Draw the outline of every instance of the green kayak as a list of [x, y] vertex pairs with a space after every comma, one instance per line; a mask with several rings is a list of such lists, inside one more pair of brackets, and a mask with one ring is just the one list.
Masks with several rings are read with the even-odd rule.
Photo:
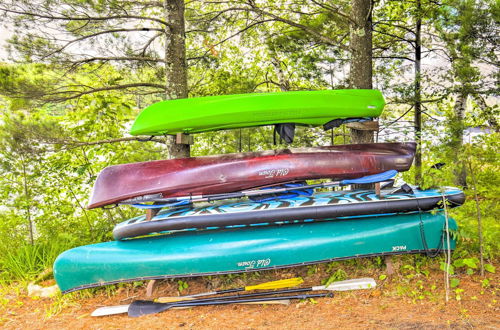
[[227, 129], [278, 124], [293, 124], [311, 126], [324, 125], [337, 119], [376, 117], [380, 115], [385, 103], [384, 98], [379, 90], [323, 90], [321, 91], [303, 91], [247, 94], [214, 96], [162, 101], [151, 105], [142, 111], [135, 121], [131, 129], [131, 135], [157, 135], [183, 133], [195, 133]]
[[[249, 226], [242, 228], [177, 232], [167, 235], [123, 241], [115, 241], [79, 247], [64, 252], [56, 260], [54, 266], [55, 279], [63, 292], [67, 292], [121, 282], [140, 280], [247, 272], [311, 264], [351, 258], [410, 253], [435, 253], [443, 249], [445, 218], [440, 212], [434, 214], [430, 213], [361, 217], [350, 220], [315, 222], [297, 224]], [[457, 224], [450, 218], [449, 223], [450, 228], [455, 229]], [[455, 242], [451, 241], [451, 248], [455, 248]]]

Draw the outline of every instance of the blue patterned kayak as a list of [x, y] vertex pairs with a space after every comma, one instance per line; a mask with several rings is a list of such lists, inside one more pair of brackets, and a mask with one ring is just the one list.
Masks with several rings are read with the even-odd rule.
[[[140, 280], [225, 274], [289, 267], [353, 258], [410, 253], [423, 253], [434, 254], [446, 247], [445, 216], [440, 212], [434, 213], [421, 213], [374, 217], [368, 217], [339, 221], [330, 221], [283, 225], [273, 225], [211, 231], [191, 231], [177, 232], [166, 235], [122, 241], [114, 241], [78, 247], [62, 253], [57, 259], [54, 265], [55, 278], [61, 290], [67, 292], [121, 282]], [[456, 223], [449, 218], [449, 228], [456, 229]], [[452, 250], [455, 246], [455, 242], [450, 240]]]
[[400, 213], [429, 211], [435, 209], [442, 208], [444, 199], [449, 207], [462, 205], [465, 199], [464, 193], [457, 188], [445, 187], [438, 190], [421, 190], [414, 188], [412, 193], [394, 193], [394, 188], [383, 190], [378, 197], [373, 190], [343, 191], [336, 191], [320, 193], [316, 193], [311, 196], [303, 196], [260, 202], [248, 200], [235, 202], [227, 201], [195, 207], [179, 207], [162, 211], [149, 222], [144, 216], [134, 218], [118, 224], [113, 231], [114, 239], [126, 239], [165, 231], [246, 225], [304, 221], [312, 219], [316, 221], [350, 217], [371, 216]]

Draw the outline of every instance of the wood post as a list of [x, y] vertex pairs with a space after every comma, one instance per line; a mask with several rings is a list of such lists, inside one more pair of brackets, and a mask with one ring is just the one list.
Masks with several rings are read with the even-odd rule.
[[347, 127], [353, 129], [361, 131], [378, 131], [379, 129], [379, 123], [376, 121], [365, 121], [361, 122], [351, 122], [346, 124]]
[[188, 145], [192, 145], [194, 141], [193, 136], [187, 134], [181, 133], [177, 133], [175, 143], [178, 144]]
[[385, 256], [384, 259], [386, 265], [386, 269], [387, 275], [393, 275], [395, 271], [391, 256]]
[[156, 285], [156, 280], [152, 280], [148, 281], [146, 289], [146, 296], [147, 298], [151, 298], [154, 289], [155, 283]]
[[[150, 221], [159, 213], [160, 209], [158, 208], [156, 209], [147, 209], [146, 212], [146, 221]], [[156, 280], [149, 280], [146, 289], [146, 297], [149, 298], [151, 297], [154, 289], [154, 286], [156, 282]]]

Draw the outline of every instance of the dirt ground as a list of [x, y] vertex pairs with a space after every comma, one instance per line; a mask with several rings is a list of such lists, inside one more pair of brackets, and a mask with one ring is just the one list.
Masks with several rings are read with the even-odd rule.
[[[479, 275], [463, 275], [457, 288], [452, 289], [449, 303], [445, 303], [443, 273], [434, 269], [428, 276], [412, 273], [398, 273], [380, 281], [379, 274], [372, 274], [379, 286], [375, 289], [337, 293], [333, 298], [319, 298], [312, 301], [294, 301], [289, 305], [241, 305], [209, 306], [180, 310], [171, 310], [159, 314], [130, 319], [126, 314], [91, 318], [90, 313], [97, 307], [126, 304], [136, 299], [145, 299], [145, 287], [135, 288], [131, 285], [120, 288], [53, 298], [28, 298], [19, 287], [12, 286], [4, 289], [1, 299], [0, 322], [1, 328], [14, 329], [161, 329], [167, 328], [198, 329], [331, 329], [340, 327], [350, 329], [412, 329], [467, 328], [500, 329], [500, 312], [498, 303], [499, 275], [487, 273], [489, 283], [485, 284]], [[318, 285], [324, 275], [320, 271], [315, 274], [300, 274], [301, 270], [294, 272], [270, 272], [257, 279], [251, 279], [247, 285], [299, 275], [305, 275], [306, 281], [302, 286]], [[218, 279], [193, 278], [185, 280], [190, 285], [182, 294], [208, 291]], [[156, 286], [154, 296], [178, 296], [177, 281], [163, 281]], [[237, 281], [228, 286], [218, 282], [215, 287], [221, 288], [236, 287]], [[363, 276], [349, 276], [354, 278]]]

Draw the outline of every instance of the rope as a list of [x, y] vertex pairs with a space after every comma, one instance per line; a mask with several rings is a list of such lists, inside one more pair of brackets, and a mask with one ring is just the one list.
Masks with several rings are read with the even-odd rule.
[[425, 251], [425, 255], [432, 258], [436, 257], [440, 252], [442, 248], [443, 244], [442, 240], [443, 236], [443, 233], [441, 233], [441, 236], [439, 245], [438, 245], [433, 253], [429, 250], [428, 245], [426, 240], [425, 229], [422, 217], [422, 211], [419, 204], [419, 200], [417, 199], [416, 199], [420, 222], [419, 224], [422, 243]]
[[449, 298], [449, 287], [450, 289], [449, 280], [449, 272], [451, 261], [451, 247], [450, 240], [449, 225], [447, 208], [446, 199], [443, 192], [442, 193], [443, 205], [445, 217], [445, 228], [447, 245], [446, 252], [446, 263], [445, 280], [446, 302], [448, 302]]

